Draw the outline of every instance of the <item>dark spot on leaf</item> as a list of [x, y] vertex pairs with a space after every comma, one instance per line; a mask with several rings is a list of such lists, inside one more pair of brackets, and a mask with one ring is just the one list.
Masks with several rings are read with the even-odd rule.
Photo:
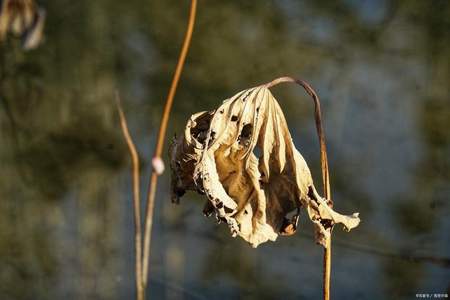
[[226, 207], [224, 207], [225, 213], [229, 214], [230, 213], [234, 211], [230, 208]]
[[251, 124], [247, 124], [243, 126], [241, 133], [241, 138], [250, 138], [250, 137], [252, 133], [253, 126]]
[[250, 145], [250, 141], [252, 133], [253, 126], [251, 124], [247, 124], [243, 126], [241, 133], [238, 138], [238, 140], [239, 144], [245, 146], [243, 147], [247, 147]]
[[331, 228], [333, 224], [334, 223], [330, 220], [326, 219], [322, 219], [321, 221], [320, 219], [320, 222], [325, 229]]
[[308, 192], [307, 194], [310, 199], [314, 200], [318, 201], [317, 200], [314, 194], [312, 186], [309, 186], [308, 188]]

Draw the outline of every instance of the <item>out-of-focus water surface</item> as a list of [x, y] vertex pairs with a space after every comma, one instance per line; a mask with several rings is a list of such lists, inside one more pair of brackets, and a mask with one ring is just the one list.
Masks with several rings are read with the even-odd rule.
[[[361, 213], [362, 224], [351, 233], [334, 230], [332, 299], [413, 299], [417, 293], [448, 293], [450, 276], [450, 1], [352, 1], [220, 1], [200, 1], [192, 45], [176, 97], [168, 135], [181, 131], [188, 117], [194, 112], [210, 109], [237, 92], [283, 75], [289, 75], [307, 80], [315, 87], [321, 97], [329, 151], [333, 195], [337, 211]], [[189, 1], [161, 1], [60, 0], [39, 2], [47, 11], [45, 43], [35, 50], [23, 53], [18, 40], [10, 39], [0, 49], [0, 299], [130, 299], [134, 297], [133, 224], [128, 153], [122, 137], [114, 104], [114, 91], [120, 90], [133, 136], [139, 147], [144, 169], [142, 193], [146, 191], [150, 156], [165, 97], [177, 59], [187, 21]], [[151, 259], [149, 297], [153, 299], [319, 299], [322, 287], [322, 249], [313, 242], [311, 224], [303, 217], [298, 234], [253, 249], [242, 240], [231, 238], [226, 227], [202, 216], [202, 201], [195, 194], [187, 194], [179, 207], [169, 201], [169, 178], [167, 173], [161, 178], [157, 197]], [[320, 188], [319, 154], [311, 101], [298, 86], [283, 85], [272, 90], [284, 109], [295, 142], [307, 161]]]

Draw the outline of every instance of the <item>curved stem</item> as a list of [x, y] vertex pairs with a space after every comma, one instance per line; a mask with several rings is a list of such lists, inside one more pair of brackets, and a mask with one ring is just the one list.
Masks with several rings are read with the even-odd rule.
[[144, 242], [143, 261], [143, 283], [145, 289], [148, 281], [148, 275], [149, 261], [151, 242], [151, 234], [153, 222], [153, 215], [155, 198], [158, 176], [163, 172], [161, 157], [164, 145], [164, 141], [168, 123], [169, 117], [178, 83], [188, 51], [192, 35], [196, 14], [197, 0], [191, 0], [190, 12], [188, 25], [182, 48], [168, 95], [166, 101], [163, 114], [160, 125], [155, 152], [152, 162], [153, 162], [153, 168], [149, 185], [147, 200], [147, 206], [145, 220]]
[[314, 102], [315, 108], [315, 120], [317, 133], [319, 138], [321, 159], [321, 166], [323, 186], [324, 192], [324, 196], [327, 200], [331, 200], [330, 187], [330, 182], [329, 175], [327, 154], [326, 147], [325, 136], [322, 124], [320, 100], [317, 94], [314, 90], [308, 83], [304, 81], [299, 79], [295, 79], [291, 77], [281, 77], [272, 81], [265, 85], [268, 89], [272, 87], [284, 82], [296, 83], [302, 86], [305, 90], [312, 98]]
[[139, 179], [139, 156], [128, 129], [126, 117], [122, 109], [119, 93], [116, 91], [116, 103], [119, 114], [122, 131], [128, 147], [131, 156], [132, 162], [133, 197], [134, 213], [135, 239], [135, 270], [137, 298], [139, 300], [144, 300], [145, 295], [145, 291], [143, 287], [142, 276], [142, 244], [141, 221], [139, 188], [140, 184]]
[[[302, 80], [289, 77], [280, 77], [266, 84], [267, 88], [286, 82], [296, 83], [302, 86], [305, 90], [313, 99], [315, 107], [315, 118], [316, 128], [320, 144], [321, 164], [322, 177], [324, 194], [325, 199], [327, 199], [329, 205], [332, 206], [331, 194], [328, 163], [326, 147], [325, 136], [322, 124], [320, 101], [318, 95], [308, 83]], [[331, 268], [331, 237], [332, 227], [330, 227], [330, 236], [327, 240], [326, 246], [324, 250], [323, 263], [323, 300], [330, 300], [330, 290]]]

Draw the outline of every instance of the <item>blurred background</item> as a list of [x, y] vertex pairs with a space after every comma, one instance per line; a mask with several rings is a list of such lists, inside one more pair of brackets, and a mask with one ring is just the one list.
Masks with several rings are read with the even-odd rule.
[[[181, 132], [189, 116], [194, 112], [211, 109], [240, 90], [264, 83], [282, 75], [289, 75], [309, 81], [321, 97], [329, 154], [332, 188], [336, 210], [346, 213], [360, 211], [362, 224], [349, 234], [335, 228], [333, 244], [332, 299], [413, 299], [417, 293], [450, 293], [450, 0], [421, 1], [355, 0], [325, 1], [226, 1], [210, 0], [199, 2], [197, 19], [191, 47], [175, 100], [168, 136]], [[142, 159], [142, 194], [146, 194], [150, 160], [164, 101], [178, 57], [188, 18], [189, 1], [164, 0], [92, 1], [40, 1], [47, 12], [44, 43], [33, 51], [23, 51], [19, 39], [9, 38], [0, 47], [0, 299], [132, 299], [134, 295], [134, 241], [129, 155], [121, 134], [114, 99], [115, 90], [120, 90], [125, 111]], [[169, 198], [169, 177], [167, 172], [161, 177], [156, 202], [148, 294], [151, 299], [320, 299], [322, 291], [322, 248], [313, 243], [313, 228], [304, 214], [297, 234], [253, 249], [241, 239], [232, 239], [227, 227], [201, 215], [203, 200], [189, 192], [179, 206], [171, 204]], [[314, 126], [312, 101], [299, 86], [281, 85], [272, 90], [284, 110], [296, 145], [308, 163], [320, 190], [319, 148]]]

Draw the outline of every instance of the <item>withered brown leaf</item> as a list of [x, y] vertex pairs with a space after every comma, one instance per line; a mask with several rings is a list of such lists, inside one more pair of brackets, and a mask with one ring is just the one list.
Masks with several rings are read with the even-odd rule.
[[258, 87], [245, 90], [224, 101], [216, 110], [196, 113], [188, 121], [183, 135], [174, 139], [170, 149], [172, 176], [172, 200], [178, 203], [181, 196], [188, 190], [194, 190], [207, 196], [204, 213], [208, 215], [215, 212], [217, 220], [225, 222], [229, 227], [233, 236], [240, 236], [254, 247], [269, 240], [275, 241], [278, 234], [289, 235], [295, 232], [300, 208], [306, 208], [310, 219], [314, 223], [316, 241], [325, 247], [331, 225], [339, 223], [348, 231], [360, 223], [358, 212], [351, 215], [342, 215], [333, 210], [324, 198], [320, 196], [314, 186], [310, 171], [304, 159], [294, 145], [282, 110], [266, 84]]

